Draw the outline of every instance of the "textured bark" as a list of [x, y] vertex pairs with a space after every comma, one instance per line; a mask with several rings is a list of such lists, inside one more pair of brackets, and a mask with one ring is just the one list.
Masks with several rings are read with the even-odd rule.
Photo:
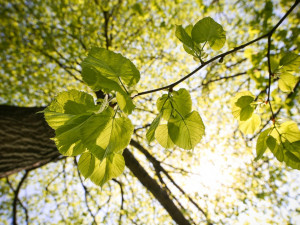
[[[54, 136], [54, 132], [45, 121], [43, 114], [37, 112], [44, 110], [40, 107], [29, 108], [0, 105], [0, 178], [1, 178], [25, 169], [28, 170], [37, 168], [50, 162], [60, 159], [62, 156], [58, 151], [54, 143], [54, 142], [49, 139]], [[126, 148], [124, 154], [126, 165], [139, 180], [155, 197], [167, 211], [176, 223], [181, 224], [190, 224], [185, 218], [182, 213], [174, 203], [170, 197], [150, 175], [146, 171]]]
[[1, 178], [25, 169], [27, 170], [36, 168], [58, 159], [62, 157], [56, 148], [55, 144], [50, 138], [54, 136], [54, 132], [45, 121], [42, 113], [36, 113], [43, 110], [43, 108], [37, 107], [28, 108], [9, 106], [1, 105], [0, 108], [0, 178]]

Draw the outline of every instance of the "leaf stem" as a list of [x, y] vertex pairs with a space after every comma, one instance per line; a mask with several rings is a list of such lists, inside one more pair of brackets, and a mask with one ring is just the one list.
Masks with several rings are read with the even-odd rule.
[[118, 75], [118, 80], [119, 80], [122, 86], [126, 92], [128, 95], [129, 93], [122, 81]]

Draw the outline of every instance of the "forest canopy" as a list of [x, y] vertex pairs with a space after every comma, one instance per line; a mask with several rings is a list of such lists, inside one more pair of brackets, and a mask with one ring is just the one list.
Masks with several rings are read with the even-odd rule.
[[300, 25], [299, 1], [243, 1], [202, 0], [152, 1], [114, 0], [0, 1], [1, 26], [0, 113], [0, 185], [1, 193], [0, 222], [4, 224], [247, 224], [296, 224], [300, 219], [299, 190], [300, 144], [299, 115]]

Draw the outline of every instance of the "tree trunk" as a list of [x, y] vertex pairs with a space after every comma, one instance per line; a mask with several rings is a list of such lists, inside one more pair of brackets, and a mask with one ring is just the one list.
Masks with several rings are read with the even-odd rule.
[[54, 161], [62, 157], [56, 148], [55, 144], [50, 138], [54, 136], [54, 132], [45, 121], [42, 113], [36, 113], [44, 109], [39, 107], [27, 108], [1, 105], [0, 108], [0, 178], [1, 178], [25, 169], [33, 169]]
[[[54, 132], [47, 124], [42, 113], [36, 113], [45, 109], [41, 107], [34, 107], [30, 108], [10, 106], [0, 105], [0, 178], [5, 177], [9, 175], [25, 169], [28, 170], [37, 168], [50, 162], [55, 161], [63, 157], [58, 151], [54, 143], [50, 138], [54, 136]], [[150, 175], [143, 168], [132, 154], [126, 148], [123, 155], [125, 159], [126, 165], [139, 180], [154, 196], [162, 205], [177, 224], [190, 224], [170, 197]]]

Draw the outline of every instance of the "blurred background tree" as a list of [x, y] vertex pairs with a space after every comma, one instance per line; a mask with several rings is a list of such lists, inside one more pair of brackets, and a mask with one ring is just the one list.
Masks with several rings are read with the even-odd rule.
[[[156, 143], [149, 145], [145, 138], [146, 130], [157, 114], [155, 103], [162, 93], [154, 93], [136, 98], [137, 107], [131, 116], [135, 129], [131, 142], [124, 154], [127, 167], [124, 174], [106, 184], [101, 188], [86, 180], [78, 172], [76, 158], [66, 158], [60, 155], [50, 138], [55, 134], [44, 121], [42, 114], [38, 114], [59, 92], [75, 88], [94, 94], [81, 80], [81, 63], [91, 47], [96, 46], [119, 52], [134, 62], [141, 73], [141, 80], [136, 88], [140, 92], [164, 86], [176, 81], [197, 67], [201, 63], [183, 51], [182, 44], [175, 38], [175, 24], [193, 24], [203, 17], [210, 16], [224, 27], [227, 39], [225, 47], [218, 51], [207, 51], [209, 58], [257, 38], [272, 29], [295, 2], [286, 0], [270, 1], [235, 1], [207, 0], [189, 1], [185, 0], [169, 1], [98, 0], [92, 1], [75, 0], [47, 1], [4, 1], [0, 0], [1, 63], [0, 74], [0, 156], [1, 224], [175, 224], [295, 224], [300, 220], [299, 187], [299, 173], [276, 160], [272, 154], [268, 153], [255, 163], [255, 146], [257, 134], [245, 136], [238, 130], [238, 126], [231, 114], [230, 99], [240, 90], [250, 90], [259, 98], [266, 100], [268, 84], [267, 40], [263, 39], [224, 58], [222, 62], [213, 62], [179, 86], [190, 90], [194, 108], [200, 112], [206, 126], [206, 135], [194, 150], [164, 149]], [[272, 36], [271, 55], [275, 56], [291, 50], [298, 55], [300, 42], [299, 37], [300, 14], [298, 5]], [[279, 91], [275, 79], [271, 95], [277, 119], [299, 121], [299, 80], [290, 95]], [[270, 122], [271, 111], [266, 107], [261, 109], [262, 128]]]

